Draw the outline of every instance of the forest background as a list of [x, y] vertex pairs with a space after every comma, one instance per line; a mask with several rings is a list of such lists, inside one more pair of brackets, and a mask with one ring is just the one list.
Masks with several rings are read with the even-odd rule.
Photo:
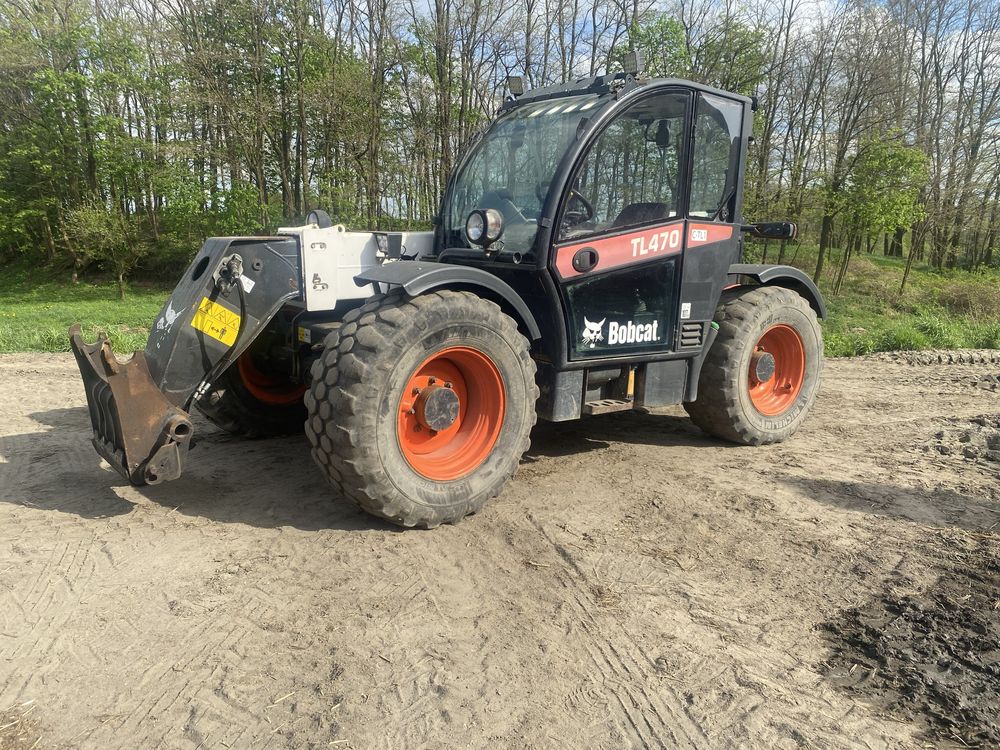
[[449, 174], [470, 140], [486, 126], [503, 98], [507, 75], [523, 75], [531, 87], [620, 69], [626, 51], [642, 51], [648, 75], [688, 78], [759, 98], [746, 187], [747, 219], [788, 219], [801, 225], [798, 243], [750, 246], [748, 255], [807, 268], [830, 296], [834, 314], [827, 328], [828, 353], [847, 354], [894, 348], [1000, 347], [1000, 3], [971, 0], [669, 0], [183, 0], [0, 0], [0, 350], [66, 348], [63, 324], [74, 316], [106, 329], [120, 346], [139, 345], [166, 291], [207, 235], [259, 233], [299, 221], [313, 208], [322, 208], [350, 228], [426, 228], [436, 209]]

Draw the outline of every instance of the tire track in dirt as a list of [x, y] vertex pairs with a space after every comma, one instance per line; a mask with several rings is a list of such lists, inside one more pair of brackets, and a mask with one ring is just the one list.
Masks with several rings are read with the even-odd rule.
[[[426, 738], [445, 734], [450, 731], [450, 717], [435, 705], [448, 692], [446, 671], [441, 655], [427, 644], [427, 633], [432, 629], [442, 643], [453, 644], [456, 640], [456, 623], [466, 622], [470, 608], [468, 602], [452, 609], [449, 617], [445, 617], [426, 572], [433, 569], [427, 555], [418, 551], [413, 553], [411, 569], [401, 576], [391, 561], [383, 561], [380, 574], [374, 576], [385, 584], [374, 586], [367, 601], [385, 601], [389, 605], [379, 619], [384, 624], [371, 643], [378, 675], [384, 670], [390, 673], [389, 693], [374, 698], [380, 710], [394, 718], [384, 731], [369, 737], [358, 747], [370, 747], [374, 750], [392, 750], [403, 747], [427, 747]], [[457, 570], [451, 578], [452, 585], [462, 587], [462, 579]], [[416, 640], [423, 647], [406, 649], [404, 645], [408, 639]], [[452, 571], [456, 564], [451, 560], [448, 570]], [[386, 576], [385, 570], [394, 571]]]
[[801, 433], [785, 445], [757, 450], [727, 447], [699, 437], [680, 413], [612, 416], [549, 429], [509, 490], [473, 519], [426, 534], [390, 532], [332, 497], [295, 439], [241, 443], [207, 430], [182, 481], [147, 489], [124, 488], [91, 451], [83, 394], [72, 357], [52, 358], [36, 371], [0, 356], [0, 613], [0, 700], [36, 700], [43, 748], [275, 748], [524, 747], [616, 750], [635, 747], [914, 747], [910, 725], [888, 723], [870, 708], [834, 691], [815, 667], [826, 655], [812, 625], [878, 590], [904, 552], [918, 578], [936, 525], [983, 528], [996, 497], [984, 489], [996, 480], [958, 456], [927, 456], [919, 451], [947, 419], [995, 411], [996, 394], [971, 385], [985, 367], [965, 365], [914, 367], [878, 361], [832, 361], [816, 411]]
[[[697, 747], [708, 745], [708, 737], [704, 730], [688, 713], [676, 692], [656, 678], [654, 662], [635, 641], [629, 632], [617, 620], [612, 627], [616, 632], [613, 638], [591, 613], [599, 606], [592, 592], [593, 585], [568, 549], [556, 540], [536, 517], [529, 513], [528, 520], [569, 566], [555, 574], [571, 595], [570, 602], [579, 619], [579, 623], [587, 637], [586, 648], [592, 663], [600, 673], [603, 687], [609, 687], [617, 707], [612, 719], [633, 747], [654, 748]], [[658, 691], [652, 692], [643, 683], [657, 685]]]

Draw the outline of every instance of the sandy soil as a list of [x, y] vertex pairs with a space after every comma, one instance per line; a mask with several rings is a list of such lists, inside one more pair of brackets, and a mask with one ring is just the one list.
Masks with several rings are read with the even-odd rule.
[[998, 724], [997, 535], [1000, 531], [999, 394], [1000, 358], [991, 355], [949, 364], [896, 357], [829, 362], [813, 417], [790, 443], [762, 448], [735, 447], [707, 440], [676, 410], [610, 415], [567, 425], [541, 425], [513, 486], [476, 517], [428, 532], [398, 532], [335, 498], [311, 463], [304, 437], [241, 443], [197, 422], [202, 438], [181, 481], [141, 490], [125, 486], [93, 453], [81, 384], [70, 355], [0, 356], [0, 711], [16, 725], [0, 732], [0, 748], [337, 748], [916, 747], [990, 743]]

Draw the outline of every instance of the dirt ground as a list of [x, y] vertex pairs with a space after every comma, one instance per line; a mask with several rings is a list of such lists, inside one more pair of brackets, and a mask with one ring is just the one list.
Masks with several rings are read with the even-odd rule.
[[234, 441], [199, 421], [202, 438], [181, 480], [141, 490], [125, 486], [94, 454], [81, 385], [71, 355], [0, 356], [0, 713], [0, 748], [624, 748], [641, 747], [882, 748], [996, 746], [1000, 741], [1000, 352], [958, 356], [919, 355], [829, 361], [814, 414], [794, 440], [778, 446], [742, 449], [703, 438], [678, 409], [611, 415], [571, 424], [540, 426], [513, 486], [474, 518], [431, 531], [397, 531], [337, 500], [311, 464], [305, 437], [251, 442]]

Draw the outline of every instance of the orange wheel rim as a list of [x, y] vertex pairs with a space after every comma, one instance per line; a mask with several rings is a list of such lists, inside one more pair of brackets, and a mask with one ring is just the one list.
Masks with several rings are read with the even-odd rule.
[[270, 376], [260, 371], [254, 363], [250, 353], [246, 352], [237, 359], [238, 370], [243, 384], [253, 397], [265, 404], [281, 406], [294, 404], [302, 398], [306, 390], [306, 386], [293, 383]]
[[778, 324], [766, 330], [755, 346], [749, 369], [749, 394], [754, 407], [761, 414], [767, 416], [777, 416], [792, 406], [798, 397], [805, 379], [806, 365], [805, 348], [801, 337], [795, 329], [785, 324]]
[[505, 415], [505, 388], [501, 374], [492, 360], [480, 351], [466, 347], [450, 347], [433, 354], [417, 367], [407, 380], [398, 405], [396, 424], [398, 443], [405, 458], [414, 471], [430, 480], [449, 481], [468, 475], [484, 463], [498, 439]]

